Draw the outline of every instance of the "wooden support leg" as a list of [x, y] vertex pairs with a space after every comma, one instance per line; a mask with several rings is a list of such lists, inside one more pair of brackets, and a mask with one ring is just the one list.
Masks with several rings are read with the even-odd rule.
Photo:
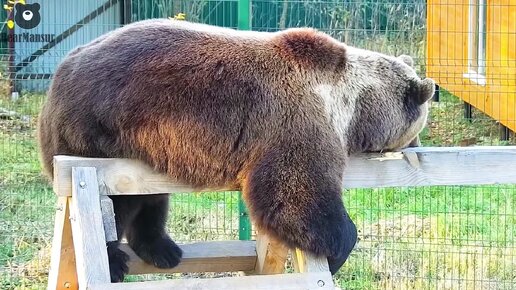
[[51, 261], [49, 273], [49, 277], [47, 287], [48, 290], [65, 289], [78, 289], [78, 282], [73, 243], [70, 219], [69, 220], [70, 212], [69, 207], [70, 201], [69, 197], [64, 196], [62, 197], [58, 197], [53, 240], [52, 244]]
[[76, 257], [77, 274], [80, 287], [84, 289], [96, 284], [111, 283], [104, 227], [102, 217], [98, 182], [97, 179], [96, 169], [92, 167], [73, 167], [72, 173], [71, 227], [74, 238]]
[[288, 251], [289, 249], [282, 243], [266, 235], [258, 233], [256, 240], [256, 247], [257, 257], [256, 266], [253, 274], [279, 274], [284, 273], [285, 269], [285, 263], [287, 259]]
[[299, 249], [294, 249], [292, 252], [292, 256], [295, 270], [299, 273], [316, 272], [323, 272], [328, 271], [329, 273], [329, 268], [327, 260], [325, 257], [318, 257], [306, 252], [302, 251]]
[[317, 281], [317, 285], [320, 287], [334, 288], [332, 276], [331, 275], [326, 257], [318, 257], [306, 252], [302, 251], [299, 249], [293, 249], [292, 252], [292, 256], [294, 267], [296, 272], [301, 273], [306, 273], [323, 272], [327, 274]]

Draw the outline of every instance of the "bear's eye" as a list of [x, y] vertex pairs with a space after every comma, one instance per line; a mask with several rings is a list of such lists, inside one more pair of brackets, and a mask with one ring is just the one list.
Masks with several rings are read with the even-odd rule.
[[26, 10], [28, 11], [24, 11], [22, 15], [23, 19], [26, 21], [30, 21], [33, 17], [33, 13], [34, 12], [30, 11]]

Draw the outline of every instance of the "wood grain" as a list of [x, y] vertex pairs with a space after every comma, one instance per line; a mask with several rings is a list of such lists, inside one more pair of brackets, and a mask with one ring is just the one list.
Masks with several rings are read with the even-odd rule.
[[411, 186], [479, 185], [498, 184], [516, 184], [516, 146], [496, 146], [486, 147], [473, 147], [461, 148], [457, 147], [443, 148], [436, 147], [422, 148], [412, 148], [393, 153], [361, 155], [353, 158], [345, 172], [344, 183], [344, 188], [365, 188]]
[[[97, 175], [100, 193], [104, 195], [125, 194], [156, 193], [193, 192], [193, 188], [171, 181], [168, 177], [156, 172], [149, 166], [141, 161], [128, 159], [92, 158], [87, 158], [71, 156], [54, 156], [54, 192], [59, 194], [64, 190], [69, 190], [71, 187], [71, 167], [95, 167], [97, 170]], [[62, 192], [62, 194], [71, 194]]]
[[69, 218], [70, 213], [69, 204], [70, 197], [58, 197], [54, 228], [54, 232], [52, 244], [51, 259], [47, 288], [49, 290], [59, 290], [63, 289], [76, 290], [78, 289], [78, 282], [75, 255], [71, 228], [71, 224]]
[[200, 242], [182, 245], [179, 245], [183, 251], [183, 257], [181, 263], [173, 269], [164, 269], [156, 268], [140, 259], [127, 244], [121, 244], [121, 249], [130, 255], [130, 260], [128, 264], [131, 274], [166, 273], [199, 272], [227, 272], [248, 271], [254, 269], [256, 262], [256, 250], [254, 241], [213, 241], [211, 242]]
[[110, 275], [106, 245], [105, 235], [103, 225], [99, 191], [98, 187], [96, 169], [92, 167], [72, 167], [72, 174], [71, 225], [74, 239], [74, 245], [76, 256], [76, 262], [79, 284], [81, 288], [91, 285], [110, 282]]
[[256, 239], [256, 248], [257, 256], [256, 265], [253, 274], [279, 274], [285, 272], [285, 265], [287, 258], [289, 250], [283, 243], [272, 238], [270, 236], [258, 233]]
[[101, 209], [105, 235], [106, 242], [116, 241], [118, 240], [116, 226], [115, 216], [113, 202], [108, 196], [100, 196]]
[[98, 285], [94, 285], [88, 288], [92, 290], [102, 290], [106, 289], [115, 290], [121, 289], [128, 290], [138, 289], [139, 290], [171, 289], [192, 290], [288, 290], [334, 290], [333, 285], [323, 284], [320, 281], [331, 281], [332, 278], [329, 272], [322, 272], [318, 273], [305, 273], [283, 274], [263, 276], [264, 275], [235, 277], [229, 277], [206, 279], [184, 279], [142, 282], [120, 283]]
[[292, 252], [292, 256], [295, 270], [299, 273], [316, 272], [329, 272], [328, 262], [326, 257], [318, 257], [306, 252], [302, 251], [299, 249], [294, 249]]

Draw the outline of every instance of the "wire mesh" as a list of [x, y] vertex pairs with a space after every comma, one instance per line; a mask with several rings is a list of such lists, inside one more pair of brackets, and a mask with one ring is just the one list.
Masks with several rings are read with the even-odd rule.
[[[420, 75], [434, 77], [440, 88], [432, 105], [430, 119], [422, 134], [422, 144], [430, 146], [514, 145], [516, 82], [516, 1], [372, 0], [363, 1], [277, 0], [253, 0], [251, 4], [251, 29], [261, 31], [274, 31], [290, 27], [310, 26], [317, 28], [350, 45], [395, 55], [408, 54], [414, 58], [416, 69]], [[187, 20], [238, 28], [238, 0], [143, 0], [121, 1], [110, 0], [70, 1], [47, 0], [40, 2], [41, 22], [33, 29], [23, 29], [16, 23], [10, 28], [9, 20], [14, 21], [14, 10], [1, 12], [0, 119], [0, 289], [41, 289], [46, 286], [55, 202], [51, 189], [41, 175], [35, 140], [36, 119], [48, 85], [56, 66], [69, 50], [128, 22], [157, 17], [172, 17], [184, 12]], [[348, 190], [343, 194], [347, 208], [358, 226], [360, 240], [350, 259], [334, 278], [343, 289], [514, 289], [516, 284], [515, 226], [516, 222], [515, 203], [516, 193], [514, 184], [490, 186], [458, 186]], [[178, 241], [239, 239], [238, 192], [203, 194], [177, 194], [171, 200], [172, 209], [168, 224], [172, 236]], [[176, 277], [181, 275], [128, 276], [127, 281]], [[51, 35], [51, 40], [25, 41], [24, 34]], [[16, 41], [9, 41], [18, 34]]]

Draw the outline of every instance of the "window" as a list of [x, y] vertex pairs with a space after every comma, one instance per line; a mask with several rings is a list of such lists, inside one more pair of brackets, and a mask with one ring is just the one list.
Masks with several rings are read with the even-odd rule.
[[468, 49], [468, 72], [466, 77], [481, 85], [485, 85], [486, 67], [486, 19], [487, 13], [486, 4], [486, 0], [470, 0], [469, 11], [469, 26]]

